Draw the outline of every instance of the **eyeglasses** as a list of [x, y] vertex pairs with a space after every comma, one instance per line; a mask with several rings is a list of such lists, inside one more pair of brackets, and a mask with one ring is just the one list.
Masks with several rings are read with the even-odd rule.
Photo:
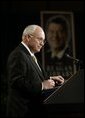
[[47, 41], [43, 39], [32, 34], [29, 34], [30, 37], [36, 37], [34, 38], [38, 39], [38, 41], [42, 42], [44, 45], [46, 42]]

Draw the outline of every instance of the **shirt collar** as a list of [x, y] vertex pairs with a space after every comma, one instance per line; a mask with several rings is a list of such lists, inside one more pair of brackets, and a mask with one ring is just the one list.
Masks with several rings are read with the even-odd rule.
[[56, 52], [54, 52], [52, 53], [52, 57], [56, 57], [55, 56], [60, 59], [61, 59], [65, 51], [66, 50], [61, 50], [63, 51], [60, 51], [57, 55]]
[[52, 58], [57, 57], [59, 59], [61, 59], [63, 56], [67, 48], [67, 45], [62, 51], [58, 52], [58, 54], [55, 53], [57, 52], [52, 52], [51, 56]]
[[24, 45], [26, 49], [27, 49], [31, 56], [34, 56], [34, 53], [32, 53], [28, 46], [22, 41], [22, 43], [21, 41], [22, 45]]

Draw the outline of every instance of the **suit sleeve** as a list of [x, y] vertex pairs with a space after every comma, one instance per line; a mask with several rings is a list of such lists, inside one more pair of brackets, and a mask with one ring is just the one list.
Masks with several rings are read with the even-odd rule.
[[27, 57], [24, 57], [26, 56], [22, 53], [17, 53], [19, 52], [11, 54], [8, 60], [8, 67], [7, 65], [8, 69], [7, 68], [8, 72], [9, 84], [12, 89], [15, 89], [20, 92], [27, 96], [28, 94], [32, 95], [36, 95], [40, 93], [42, 88], [42, 86], [41, 81], [37, 75], [34, 75], [36, 74], [31, 71], [33, 71], [31, 66], [29, 62], [29, 58], [27, 61]]

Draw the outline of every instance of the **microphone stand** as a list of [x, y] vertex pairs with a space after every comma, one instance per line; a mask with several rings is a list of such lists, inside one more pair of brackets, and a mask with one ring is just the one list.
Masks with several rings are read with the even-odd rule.
[[78, 65], [78, 71], [80, 71], [80, 65], [82, 62], [80, 60], [73, 57], [68, 54], [65, 54], [66, 56], [67, 57], [72, 60], [73, 60], [74, 64]]

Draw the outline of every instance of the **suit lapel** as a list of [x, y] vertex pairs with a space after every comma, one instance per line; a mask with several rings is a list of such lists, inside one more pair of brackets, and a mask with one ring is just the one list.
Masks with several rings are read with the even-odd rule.
[[43, 79], [44, 76], [41, 70], [43, 69], [40, 70], [36, 63], [30, 55], [29, 57], [30, 61], [38, 73], [41, 78]]
[[[30, 60], [30, 62], [34, 67], [42, 80], [45, 78], [44, 73], [43, 75], [42, 71], [41, 71], [40, 70], [36, 63], [34, 61], [27, 49], [20, 43], [19, 47], [23, 50], [21, 51], [24, 51], [26, 55], [27, 55]], [[42, 70], [42, 67], [41, 69]]]

